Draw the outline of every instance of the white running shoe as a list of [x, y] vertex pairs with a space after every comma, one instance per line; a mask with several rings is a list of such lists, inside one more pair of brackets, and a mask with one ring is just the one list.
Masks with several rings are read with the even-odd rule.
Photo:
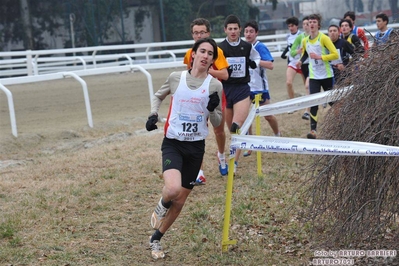
[[308, 112], [304, 112], [303, 116], [302, 114], [302, 119], [306, 120], [310, 120], [310, 114]]
[[159, 240], [154, 240], [154, 241], [149, 243], [151, 251], [151, 254], [152, 258], [156, 260], [160, 258], [164, 258], [165, 256], [165, 254], [162, 248], [161, 244]]
[[219, 154], [221, 153], [217, 152], [218, 161], [219, 165], [219, 170], [222, 176], [224, 176], [228, 174], [228, 167], [226, 162], [225, 155], [223, 154]]

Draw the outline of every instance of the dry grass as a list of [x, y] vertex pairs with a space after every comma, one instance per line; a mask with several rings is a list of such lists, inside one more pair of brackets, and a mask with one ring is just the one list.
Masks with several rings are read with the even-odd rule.
[[[249, 265], [261, 264], [290, 265], [306, 264], [311, 256], [310, 240], [306, 225], [300, 223], [296, 217], [301, 208], [296, 193], [307, 161], [296, 155], [272, 154], [262, 153], [264, 177], [256, 177], [256, 155], [241, 159], [234, 185], [234, 192], [230, 236], [238, 241], [237, 246], [232, 246], [228, 253], [221, 254], [221, 243], [224, 209], [226, 179], [219, 175], [214, 154], [216, 147], [212, 133], [207, 143], [205, 166], [208, 182], [206, 186], [195, 188], [178, 220], [162, 240], [168, 253], [166, 259], [161, 262], [154, 262], [149, 255], [148, 237], [152, 232], [149, 225], [149, 217], [159, 197], [163, 183], [160, 177], [160, 147], [163, 132], [141, 135], [143, 121], [139, 119], [135, 122], [90, 130], [65, 131], [56, 135], [36, 135], [10, 141], [7, 146], [19, 149], [10, 157], [21, 164], [0, 169], [1, 177], [0, 264], [19, 265], [137, 265], [157, 264], [176, 265]], [[287, 137], [298, 127], [305, 133], [308, 125], [304, 120], [294, 124], [292, 115], [279, 115], [281, 129]], [[262, 120], [263, 134], [272, 134], [266, 122]]]
[[[319, 156], [315, 162], [318, 170], [312, 173], [309, 183], [314, 183], [309, 187], [308, 196], [313, 200], [308, 212], [310, 217], [324, 226], [325, 232], [332, 237], [326, 242], [326, 246], [348, 246], [354, 243], [363, 249], [399, 249], [399, 223], [398, 219], [399, 207], [399, 161], [399, 157], [345, 156]], [[389, 44], [371, 48], [369, 56], [360, 61], [352, 60], [344, 73], [345, 79], [336, 86], [343, 86], [353, 85], [353, 89], [334, 105], [331, 110], [326, 116], [321, 136], [327, 140], [335, 140], [356, 141], [393, 146], [399, 146], [399, 63], [398, 56], [399, 32], [392, 32]], [[396, 265], [399, 265], [399, 258], [396, 258]]]
[[[148, 238], [152, 233], [149, 218], [159, 198], [163, 183], [160, 177], [162, 131], [142, 135], [149, 106], [143, 113], [138, 113], [143, 107], [138, 104], [133, 115], [121, 112], [132, 104], [127, 102], [126, 107], [120, 108], [117, 118], [109, 122], [110, 111], [104, 115], [109, 119], [102, 119], [101, 108], [95, 113], [95, 129], [73, 125], [72, 130], [47, 132], [38, 126], [34, 133], [22, 133], [17, 139], [0, 136], [0, 265], [264, 265], [308, 265], [314, 251], [320, 249], [319, 242], [331, 237], [318, 232], [311, 236], [311, 224], [299, 221], [309, 201], [301, 193], [307, 187], [305, 174], [313, 161], [312, 156], [268, 153], [262, 153], [262, 167], [263, 177], [257, 177], [255, 155], [240, 159], [237, 175], [234, 184], [230, 237], [238, 240], [237, 245], [231, 246], [227, 253], [221, 253], [221, 243], [225, 200], [226, 178], [221, 177], [217, 169], [215, 154], [216, 146], [212, 132], [207, 141], [205, 160], [205, 171], [208, 185], [195, 188], [180, 216], [162, 241], [168, 256], [162, 261], [152, 261], [148, 248]], [[301, 111], [291, 115], [286, 114], [276, 115], [284, 137], [304, 137], [309, 129], [309, 123], [301, 119]], [[268, 73], [271, 83], [271, 93], [274, 102], [286, 99], [284, 80], [285, 61], [275, 60], [280, 68]], [[270, 126], [262, 119], [262, 135], [271, 135]], [[104, 100], [98, 100], [97, 106], [107, 110], [108, 95], [104, 95]], [[298, 76], [295, 81], [296, 92], [303, 92], [303, 86]], [[328, 113], [328, 109], [320, 109], [322, 118]], [[24, 118], [19, 107], [18, 121]], [[58, 120], [63, 121], [61, 112]], [[75, 114], [80, 119], [83, 114]], [[22, 100], [22, 94], [17, 99]]]

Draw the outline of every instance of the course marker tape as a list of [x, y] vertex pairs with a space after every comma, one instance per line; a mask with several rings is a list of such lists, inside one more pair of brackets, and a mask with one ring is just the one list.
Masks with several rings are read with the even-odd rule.
[[230, 149], [230, 155], [235, 154], [236, 149], [249, 149], [253, 151], [271, 152], [278, 153], [308, 154], [327, 155], [367, 156], [399, 156], [399, 147], [363, 142], [350, 141], [332, 140], [312, 139], [294, 138], [248, 135], [234, 135], [231, 140]]

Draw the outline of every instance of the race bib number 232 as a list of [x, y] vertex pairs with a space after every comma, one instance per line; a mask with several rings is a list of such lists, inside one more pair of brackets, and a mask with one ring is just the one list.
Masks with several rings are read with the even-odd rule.
[[245, 77], [246, 60], [245, 57], [228, 57], [226, 58], [230, 67], [232, 71], [231, 75], [230, 76], [234, 78], [240, 78]]

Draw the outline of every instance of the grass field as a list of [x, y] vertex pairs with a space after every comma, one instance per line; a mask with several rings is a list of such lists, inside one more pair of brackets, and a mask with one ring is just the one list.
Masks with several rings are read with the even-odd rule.
[[[70, 80], [11, 87], [15, 95], [19, 138], [11, 136], [4, 94], [0, 96], [1, 131], [0, 166], [0, 265], [297, 265], [309, 265], [314, 251], [320, 249], [310, 235], [310, 225], [298, 220], [306, 202], [299, 195], [306, 186], [304, 174], [310, 165], [311, 156], [268, 153], [262, 153], [262, 177], [257, 177], [256, 155], [240, 159], [234, 184], [230, 237], [239, 241], [230, 247], [228, 252], [222, 253], [221, 246], [226, 184], [226, 178], [219, 175], [215, 153], [216, 149], [213, 133], [208, 137], [204, 165], [208, 184], [194, 189], [178, 219], [161, 241], [167, 253], [165, 260], [153, 261], [148, 248], [148, 238], [152, 233], [150, 225], [150, 216], [159, 199], [162, 186], [160, 147], [163, 136], [162, 129], [147, 134], [144, 127], [149, 110], [149, 102], [145, 78], [138, 75], [120, 74], [87, 78], [91, 95], [95, 127], [91, 129], [86, 126], [83, 100], [78, 93], [79, 87]], [[301, 119], [302, 111], [291, 114], [276, 115], [284, 137], [304, 137], [309, 129], [308, 122]], [[274, 102], [286, 99], [285, 80], [285, 61], [277, 60], [275, 69], [268, 74], [271, 85], [271, 93]], [[155, 89], [159, 87], [171, 71], [152, 71]], [[272, 130], [262, 118], [262, 135], [272, 135]], [[295, 79], [296, 92], [305, 93], [299, 76]], [[321, 109], [321, 116], [326, 113], [328, 109]], [[162, 110], [166, 115], [167, 101]]]

